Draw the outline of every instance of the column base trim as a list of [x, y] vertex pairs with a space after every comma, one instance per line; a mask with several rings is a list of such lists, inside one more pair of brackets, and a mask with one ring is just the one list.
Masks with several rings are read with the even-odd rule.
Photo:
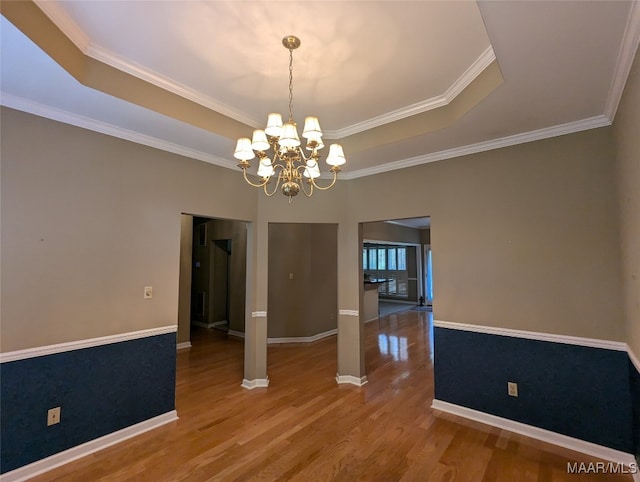
[[369, 382], [368, 381], [367, 376], [357, 377], [349, 375], [342, 375], [336, 374], [336, 382], [339, 384], [349, 384], [357, 386], [362, 386]]
[[19, 482], [27, 480], [73, 461], [91, 454], [171, 422], [178, 420], [177, 411], [173, 410], [164, 414], [160, 415], [101, 437], [50, 456], [1, 475], [0, 480], [3, 482]]
[[176, 349], [179, 350], [190, 348], [192, 347], [192, 345], [190, 341], [186, 341], [188, 342], [182, 342], [177, 344]]
[[255, 379], [253, 380], [243, 379], [241, 386], [246, 389], [251, 390], [255, 388], [264, 388], [268, 387], [269, 383], [269, 378], [264, 378], [266, 379]]

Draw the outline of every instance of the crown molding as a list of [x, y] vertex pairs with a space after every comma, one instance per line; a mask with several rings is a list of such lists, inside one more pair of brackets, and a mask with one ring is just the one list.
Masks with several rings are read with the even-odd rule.
[[577, 121], [505, 137], [427, 154], [354, 171], [342, 174], [342, 180], [348, 180], [410, 167], [491, 150], [564, 135], [611, 125], [611, 121], [606, 117], [602, 115]]
[[90, 39], [68, 13], [55, 1], [39, 0], [33, 0], [36, 5], [62, 32], [78, 49], [86, 55], [89, 47], [91, 43]]
[[127, 60], [108, 50], [94, 44], [90, 43], [87, 50], [86, 55], [94, 59], [145, 81], [165, 90], [203, 106], [254, 128], [260, 128], [261, 124], [258, 120], [220, 101], [195, 90], [132, 61]]
[[[198, 160], [229, 169], [236, 169], [236, 165], [233, 161], [140, 133], [41, 104], [27, 99], [0, 92], [0, 105], [108, 135]], [[436, 152], [349, 172], [341, 172], [340, 177], [343, 181], [453, 158], [563, 135], [611, 125], [611, 121], [606, 117], [601, 115], [569, 123], [460, 147]]]
[[44, 105], [33, 101], [2, 92], [0, 92], [0, 105], [57, 121], [129, 141], [209, 163], [222, 167], [232, 169], [236, 167], [234, 162], [204, 152], [130, 130], [63, 110]]
[[632, 1], [628, 20], [626, 25], [617, 59], [612, 81], [605, 106], [604, 114], [612, 123], [614, 119], [635, 57], [635, 55], [640, 43], [640, 1]]
[[64, 9], [56, 2], [41, 0], [34, 0], [35, 3], [45, 14], [85, 55], [105, 64], [141, 79], [163, 89], [243, 123], [256, 128], [260, 127], [260, 122], [254, 118], [220, 101], [188, 87], [180, 83], [124, 58], [92, 42], [90, 38]]
[[342, 129], [325, 131], [325, 136], [329, 139], [339, 139], [396, 121], [431, 110], [448, 105], [458, 95], [483, 71], [496, 59], [492, 46], [489, 46], [447, 90], [444, 94], [398, 109], [346, 127]]
[[[65, 10], [56, 2], [41, 0], [35, 0], [36, 4], [69, 39], [87, 56], [148, 82], [158, 87], [178, 95], [254, 128], [260, 128], [262, 125], [259, 120], [220, 101], [123, 57], [107, 49], [95, 44]], [[448, 89], [445, 93], [341, 129], [324, 132], [327, 139], [338, 139], [447, 105], [461, 92], [487, 67], [496, 59], [492, 46], [487, 48]]]

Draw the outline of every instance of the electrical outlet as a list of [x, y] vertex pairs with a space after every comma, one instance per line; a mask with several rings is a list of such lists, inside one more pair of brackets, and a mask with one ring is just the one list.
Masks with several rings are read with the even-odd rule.
[[61, 409], [60, 407], [56, 407], [48, 410], [47, 419], [47, 426], [49, 426], [60, 423]]
[[151, 299], [153, 296], [153, 290], [151, 286], [147, 286], [145, 287], [144, 288], [144, 293], [143, 298], [146, 299]]
[[518, 397], [518, 384], [514, 382], [508, 382], [508, 395], [514, 397]]

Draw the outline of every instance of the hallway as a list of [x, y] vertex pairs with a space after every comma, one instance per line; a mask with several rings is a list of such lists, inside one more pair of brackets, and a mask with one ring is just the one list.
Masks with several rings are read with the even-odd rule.
[[[179, 420], [44, 474], [33, 480], [122, 481], [290, 480], [310, 481], [353, 480], [376, 481], [547, 481], [578, 480], [576, 475], [567, 474], [567, 461], [590, 462], [592, 458], [504, 431], [437, 412], [430, 408], [433, 396], [433, 376], [430, 331], [432, 313], [410, 310], [382, 317], [379, 322], [364, 325], [368, 383], [361, 388], [336, 385], [336, 337], [330, 337], [311, 344], [268, 346], [269, 388], [247, 391], [240, 387], [243, 370], [243, 341], [231, 338], [219, 331], [196, 328], [193, 333], [193, 348], [179, 352], [177, 358], [177, 408]], [[631, 476], [580, 474], [580, 481], [631, 480]]]

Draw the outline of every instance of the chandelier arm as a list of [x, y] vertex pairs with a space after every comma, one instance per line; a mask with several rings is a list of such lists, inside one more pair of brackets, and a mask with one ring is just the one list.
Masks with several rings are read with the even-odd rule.
[[[311, 197], [313, 193], [313, 189], [314, 187], [313, 183], [309, 182], [310, 181], [305, 182], [302, 180], [298, 183], [301, 187], [302, 192], [304, 193], [306, 197]], [[309, 184], [309, 190], [308, 193], [305, 187], [305, 184]]]
[[329, 185], [324, 187], [318, 185], [313, 178], [310, 178], [310, 183], [311, 181], [312, 186], [320, 190], [327, 190], [333, 187], [335, 184], [337, 180], [337, 171], [333, 171], [333, 179]]
[[265, 186], [269, 182], [269, 178], [268, 178], [261, 183], [256, 184], [256, 183], [251, 182], [248, 178], [246, 172], [246, 168], [244, 168], [242, 169], [244, 178], [247, 183], [252, 186], [255, 187], [259, 188]]
[[[269, 192], [267, 188], [268, 181], [265, 183], [263, 188], [266, 195], [269, 197], [273, 196], [278, 190], [279, 185], [280, 185], [282, 174], [282, 172], [280, 172], [277, 177], [274, 188], [269, 194]], [[270, 176], [269, 180], [274, 177], [275, 176]]]

